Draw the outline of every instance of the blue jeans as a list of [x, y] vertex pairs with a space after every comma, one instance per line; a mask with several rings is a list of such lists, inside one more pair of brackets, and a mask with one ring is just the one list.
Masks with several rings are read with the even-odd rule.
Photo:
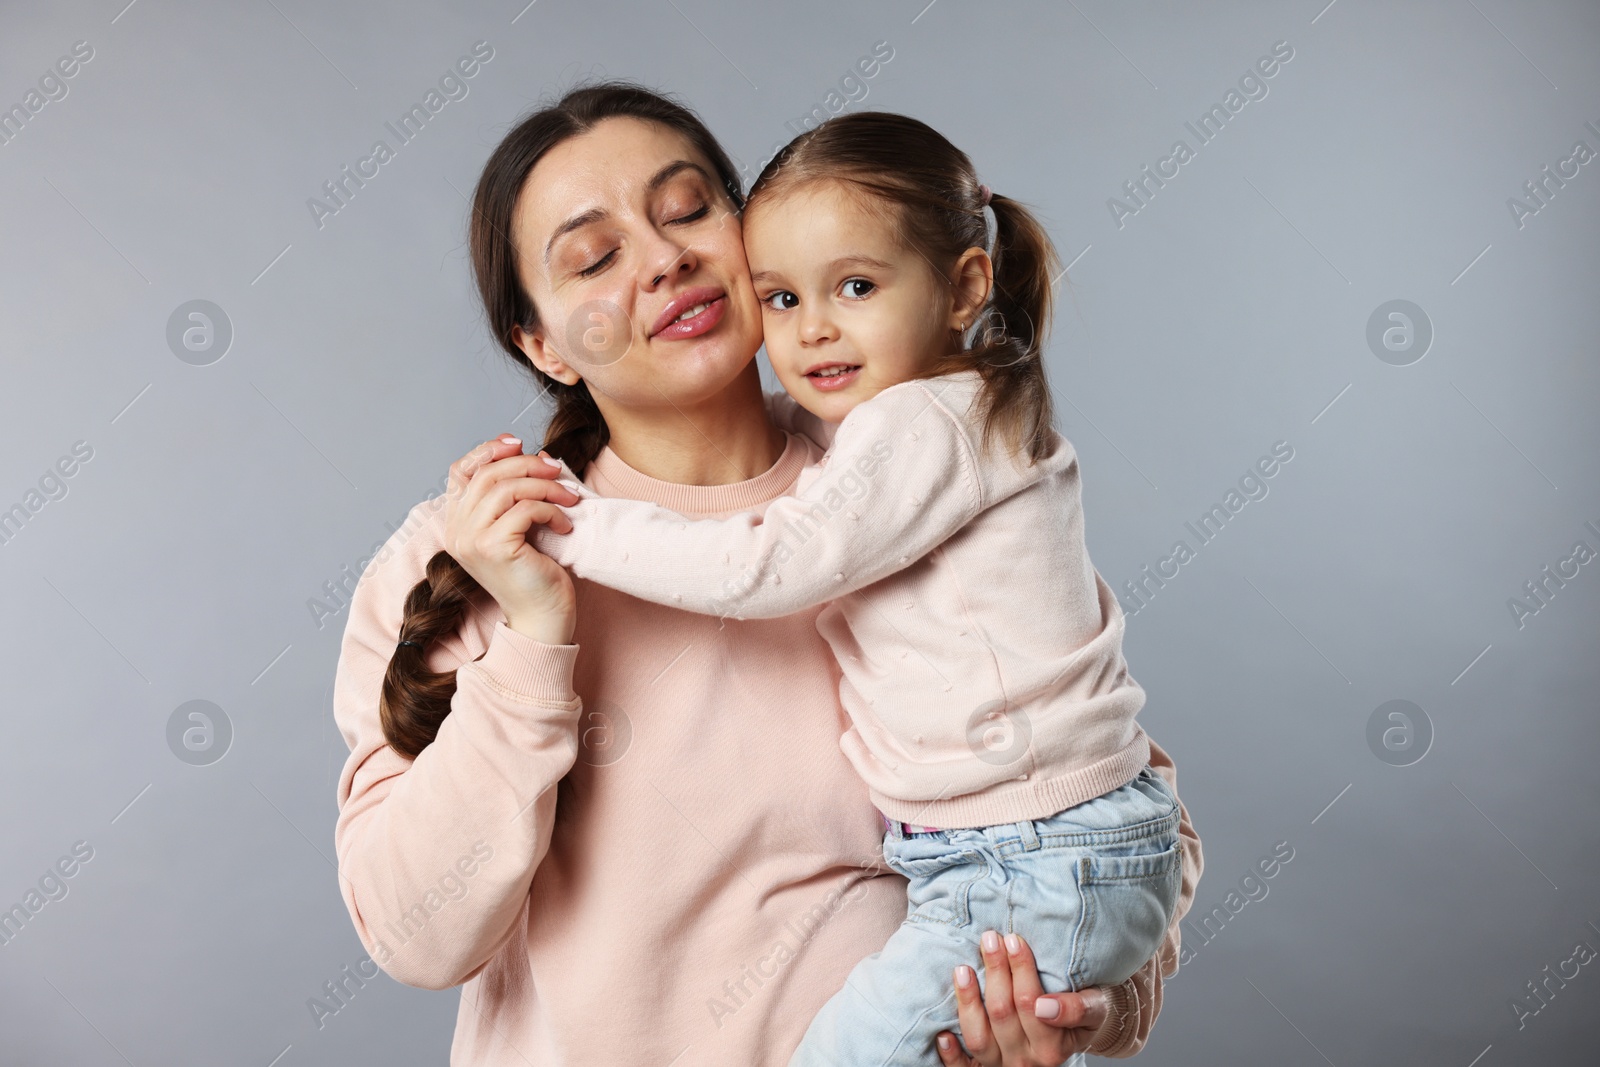
[[992, 826], [906, 834], [897, 823], [886, 832], [883, 851], [888, 865], [909, 879], [907, 917], [881, 950], [860, 961], [810, 1025], [788, 1067], [937, 1067], [934, 1036], [943, 1029], [960, 1035], [952, 971], [959, 963], [973, 965], [983, 986], [979, 938], [986, 929], [1023, 935], [1033, 950], [1044, 991], [1059, 992], [1123, 982], [1156, 953], [1173, 918], [1181, 882], [1178, 800], [1164, 779], [1147, 766], [1132, 781], [1104, 795], [1045, 818]]

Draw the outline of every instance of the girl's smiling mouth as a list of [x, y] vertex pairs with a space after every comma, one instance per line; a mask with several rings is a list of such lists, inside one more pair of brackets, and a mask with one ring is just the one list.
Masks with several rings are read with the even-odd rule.
[[824, 391], [836, 391], [844, 388], [857, 379], [862, 365], [833, 362], [829, 362], [813, 366], [804, 372], [803, 376], [818, 389]]

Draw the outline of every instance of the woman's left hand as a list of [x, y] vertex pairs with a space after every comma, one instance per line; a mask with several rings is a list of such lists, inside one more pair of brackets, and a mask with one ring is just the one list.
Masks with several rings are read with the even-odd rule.
[[[974, 970], [962, 964], [954, 974], [960, 1024], [966, 1046], [974, 1055], [969, 1058], [962, 1050], [962, 1041], [947, 1030], [937, 1035], [936, 1045], [941, 1062], [949, 1067], [1058, 1067], [1074, 1054], [1086, 1051], [1106, 1019], [1106, 995], [1096, 986], [1074, 993], [1044, 994], [1030, 946], [1017, 934], [1002, 937], [990, 930], [981, 938], [986, 977], [981, 995]], [[1051, 1003], [1057, 1006], [1053, 1018], [1039, 1018], [1036, 1005], [1049, 1015]]]

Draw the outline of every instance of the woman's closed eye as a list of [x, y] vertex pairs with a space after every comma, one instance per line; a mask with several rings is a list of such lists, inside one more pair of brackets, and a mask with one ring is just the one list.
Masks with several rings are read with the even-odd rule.
[[579, 269], [576, 273], [583, 277], [587, 277], [597, 273], [601, 270], [615, 257], [617, 250], [613, 249], [587, 267]]
[[708, 203], [689, 213], [670, 220], [668, 224], [682, 224], [697, 221], [709, 214], [710, 206]]
[[[586, 267], [580, 268], [575, 272], [582, 277], [589, 277], [602, 271], [612, 260], [616, 256], [618, 249], [614, 248]], [[666, 220], [665, 225], [682, 225], [696, 222], [706, 217], [711, 209], [708, 203], [683, 215]]]

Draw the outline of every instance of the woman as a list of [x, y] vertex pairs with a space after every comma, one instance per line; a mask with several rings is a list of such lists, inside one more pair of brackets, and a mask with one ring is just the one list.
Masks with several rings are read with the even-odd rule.
[[[351, 753], [340, 778], [337, 835], [342, 895], [371, 958], [399, 981], [432, 989], [464, 984], [451, 1063], [784, 1064], [816, 1012], [862, 956], [880, 947], [904, 916], [904, 881], [881, 863], [882, 822], [840, 750], [836, 663], [812, 624], [819, 608], [776, 620], [723, 621], [658, 606], [571, 578], [525, 540], [534, 522], [566, 529], [555, 469], [512, 442], [490, 441], [453, 465], [446, 501], [420, 503], [365, 573], [352, 602], [338, 672], [334, 711]], [[578, 90], [519, 124], [491, 154], [474, 197], [470, 249], [493, 335], [556, 396], [546, 446], [598, 493], [652, 500], [681, 513], [723, 516], [786, 493], [818, 445], [774, 421], [754, 363], [762, 326], [739, 236], [740, 189], [727, 156], [694, 115], [649, 91], [613, 84]], [[1110, 990], [1042, 996], [1026, 942], [995, 937], [984, 954], [984, 1000], [969, 968], [953, 976], [964, 1035], [977, 1060], [941, 1047], [943, 1063], [1060, 1063], [1077, 1050], [1128, 1056], [1142, 1047], [1160, 1004], [1160, 971], [1176, 967], [1176, 921], [1161, 953], [1130, 981]], [[1185, 814], [1184, 914], [1201, 868], [1199, 843]], [[1152, 765], [1174, 781], [1172, 762], [1152, 743]]]

